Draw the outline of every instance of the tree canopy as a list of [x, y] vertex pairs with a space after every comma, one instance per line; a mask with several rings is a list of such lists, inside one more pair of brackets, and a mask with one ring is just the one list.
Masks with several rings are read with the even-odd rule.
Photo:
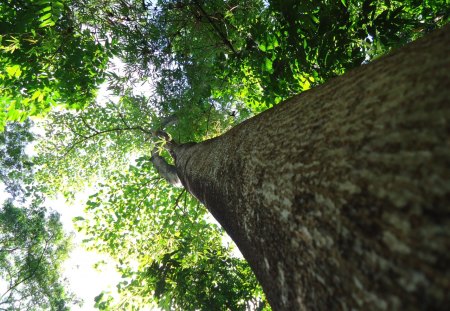
[[30, 123], [26, 123], [22, 125], [15, 123], [9, 124], [3, 133], [0, 133], [0, 180], [4, 185], [10, 197], [2, 203], [0, 210], [0, 282], [2, 290], [0, 292], [0, 310], [68, 310], [71, 305], [77, 302], [75, 296], [66, 289], [66, 283], [62, 276], [62, 264], [67, 257], [71, 246], [71, 239], [64, 231], [58, 214], [45, 207], [41, 189], [34, 181], [32, 160], [25, 154], [25, 147], [34, 137], [29, 131]]
[[103, 79], [103, 73], [107, 65], [108, 55], [102, 44], [96, 40], [90, 30], [84, 29], [75, 22], [73, 14], [69, 6], [70, 1], [36, 0], [5, 0], [0, 8], [0, 130], [4, 127], [6, 121], [23, 121], [27, 116], [42, 115], [49, 111], [52, 107], [60, 105], [65, 107], [79, 109], [84, 107], [95, 98], [96, 89]]
[[[238, 310], [268, 308], [262, 291], [245, 261], [232, 255], [232, 247], [222, 243], [223, 230], [208, 220], [207, 211], [186, 192], [172, 187], [159, 177], [149, 158], [155, 148], [165, 159], [169, 158], [163, 147], [166, 141], [155, 133], [163, 127], [177, 142], [198, 141], [216, 136], [252, 115], [260, 112], [299, 92], [305, 91], [351, 69], [362, 65], [447, 23], [450, 10], [446, 0], [406, 1], [366, 0], [277, 1], [191, 0], [138, 0], [47, 0], [8, 1], [0, 7], [0, 108], [0, 129], [9, 121], [23, 121], [26, 117], [47, 114], [46, 118], [36, 123], [44, 132], [37, 146], [38, 156], [35, 160], [37, 181], [48, 194], [63, 193], [67, 198], [87, 186], [95, 187], [95, 192], [86, 204], [86, 214], [75, 219], [79, 229], [87, 235], [86, 246], [108, 254], [116, 260], [123, 279], [117, 287], [121, 298], [104, 293], [97, 297], [96, 306], [104, 310], [117, 308], [138, 309], [153, 303], [166, 310]], [[94, 101], [101, 82], [108, 99]], [[51, 216], [44, 227], [51, 228]], [[177, 121], [165, 123], [168, 117]]]

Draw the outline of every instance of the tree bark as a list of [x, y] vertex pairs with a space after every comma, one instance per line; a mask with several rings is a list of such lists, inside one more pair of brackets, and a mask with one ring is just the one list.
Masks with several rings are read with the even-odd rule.
[[177, 172], [183, 185], [206, 206], [234, 240], [256, 274], [274, 310], [446, 310], [450, 304], [450, 107], [449, 99], [450, 81], [450, 30], [449, 26], [382, 58], [282, 103], [237, 126], [222, 136], [196, 144], [180, 145], [174, 148]]

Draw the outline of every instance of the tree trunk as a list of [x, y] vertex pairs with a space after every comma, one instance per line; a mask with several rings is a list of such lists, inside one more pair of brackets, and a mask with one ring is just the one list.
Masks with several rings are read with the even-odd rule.
[[274, 310], [446, 310], [450, 304], [450, 107], [449, 99], [450, 81], [450, 28], [446, 27], [391, 54], [282, 103], [237, 126], [222, 136], [201, 143], [180, 145], [174, 149], [177, 172], [184, 186], [206, 206], [234, 240], [256, 274]]

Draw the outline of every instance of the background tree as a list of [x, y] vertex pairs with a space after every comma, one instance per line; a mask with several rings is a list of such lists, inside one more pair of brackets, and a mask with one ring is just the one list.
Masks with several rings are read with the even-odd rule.
[[61, 276], [61, 264], [67, 258], [70, 246], [69, 239], [65, 234], [58, 214], [49, 212], [40, 206], [43, 203], [35, 199], [29, 207], [18, 207], [10, 201], [6, 201], [0, 210], [0, 277], [5, 289], [0, 295], [0, 310], [69, 310], [71, 305], [75, 302], [74, 296], [66, 290], [66, 283]]
[[88, 244], [90, 248], [110, 254], [118, 263], [117, 267], [123, 279], [117, 286], [122, 299], [116, 301], [106, 293], [98, 297], [97, 306], [101, 309], [137, 309], [156, 304], [164, 310], [255, 310], [264, 304], [262, 291], [248, 265], [243, 259], [231, 256], [232, 246], [224, 246], [222, 241], [223, 231], [206, 219], [206, 210], [195, 200], [184, 191], [174, 189], [158, 176], [153, 169], [149, 159], [142, 158], [137, 161], [137, 166], [132, 166], [125, 172], [117, 172], [110, 182], [104, 185], [87, 201], [87, 212], [85, 218], [78, 218], [77, 223], [89, 238]]
[[31, 123], [27, 121], [22, 124], [16, 123], [12, 123], [5, 128], [4, 132], [0, 133], [0, 180], [4, 185], [6, 190], [11, 196], [17, 200], [24, 199], [26, 190], [24, 186], [29, 185], [32, 181], [32, 171], [34, 165], [30, 158], [25, 152], [25, 148], [34, 140], [34, 136], [30, 131]]
[[29, 122], [22, 125], [15, 123], [9, 124], [4, 132], [0, 134], [0, 179], [5, 185], [10, 197], [5, 201], [0, 209], [0, 283], [3, 290], [0, 294], [0, 310], [68, 310], [70, 305], [77, 302], [74, 296], [65, 289], [66, 284], [61, 275], [61, 265], [68, 255], [70, 247], [70, 238], [65, 234], [57, 213], [49, 211], [44, 205], [43, 198], [39, 193], [39, 189], [33, 182], [32, 160], [24, 153], [25, 147], [33, 138], [29, 131]]

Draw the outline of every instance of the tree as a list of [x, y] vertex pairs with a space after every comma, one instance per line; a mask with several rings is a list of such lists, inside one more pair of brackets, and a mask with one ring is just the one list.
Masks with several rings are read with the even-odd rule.
[[5, 201], [0, 208], [0, 282], [2, 289], [0, 293], [0, 310], [68, 310], [71, 303], [77, 303], [75, 297], [66, 290], [66, 283], [61, 274], [61, 265], [68, 255], [71, 238], [65, 234], [57, 213], [50, 211], [44, 207], [44, 197], [40, 194], [43, 190], [33, 181], [33, 161], [25, 152], [25, 146], [33, 140], [33, 135], [29, 132], [30, 126], [29, 121], [23, 124], [10, 123], [0, 135], [0, 181], [4, 183], [10, 198]]
[[32, 177], [33, 163], [30, 158], [25, 152], [25, 147], [34, 140], [34, 137], [30, 131], [31, 123], [27, 121], [22, 124], [17, 123], [10, 123], [0, 134], [0, 181], [5, 185], [5, 189], [13, 198], [20, 199], [25, 197], [25, 191], [24, 186], [30, 184], [32, 181]]
[[164, 310], [263, 310], [256, 308], [264, 306], [264, 295], [246, 261], [231, 255], [232, 247], [223, 245], [222, 241], [223, 231], [205, 219], [207, 211], [194, 199], [184, 191], [172, 187], [162, 180], [153, 169], [148, 158], [140, 158], [135, 165], [124, 171], [116, 172], [110, 181], [104, 183], [89, 199], [84, 217], [78, 217], [76, 223], [87, 237], [86, 245], [91, 249], [108, 254], [117, 262], [117, 270], [122, 276], [122, 280], [117, 286], [120, 298], [105, 292], [96, 297], [96, 307], [102, 310], [140, 310], [155, 305]]
[[196, 144], [171, 145], [171, 152], [175, 160], [177, 173], [186, 189], [201, 201], [221, 224], [237, 244], [261, 283], [271, 305], [274, 310], [316, 310], [361, 308], [375, 310], [445, 310], [449, 303], [450, 271], [445, 263], [449, 261], [450, 221], [449, 201], [450, 197], [450, 146], [448, 142], [450, 110], [448, 106], [450, 38], [448, 26], [381, 59], [293, 98], [237, 126], [222, 136]]
[[65, 234], [57, 213], [49, 213], [46, 209], [37, 204], [43, 204], [36, 199], [29, 207], [19, 207], [9, 200], [0, 208], [0, 282], [5, 286], [0, 295], [0, 310], [53, 310], [58, 311], [70, 309], [70, 305], [76, 301], [73, 295], [66, 290], [66, 281], [61, 278], [61, 264], [67, 258], [70, 247], [70, 240]]
[[[100, 24], [100, 34], [113, 36], [127, 64], [128, 77], [113, 76], [111, 88], [122, 94], [121, 102], [88, 109], [78, 113], [61, 112], [48, 124], [50, 143], [59, 153], [43, 157], [43, 164], [56, 172], [42, 175], [49, 181], [65, 188], [67, 182], [72, 184], [96, 174], [105, 173], [109, 190], [97, 196], [106, 199], [88, 201], [88, 207], [97, 221], [91, 228], [98, 246], [119, 257], [138, 257], [140, 266], [132, 274], [134, 278], [129, 292], [149, 293], [145, 287], [150, 281], [156, 294], [159, 283], [143, 277], [144, 268], [166, 265], [175, 251], [175, 262], [183, 257], [177, 232], [181, 232], [180, 211], [169, 209], [178, 206], [175, 190], [166, 192], [167, 184], [153, 192], [137, 191], [132, 183], [145, 187], [138, 178], [127, 185], [127, 163], [136, 153], [150, 155], [158, 139], [154, 135], [155, 119], [176, 113], [180, 124], [168, 130], [178, 141], [199, 140], [209, 135], [210, 116], [216, 117], [228, 126], [232, 124], [221, 113], [239, 105], [236, 98], [256, 112], [267, 108], [260, 98], [272, 105], [292, 94], [333, 76], [383, 53], [392, 46], [392, 39], [400, 36], [400, 43], [409, 41], [446, 21], [448, 17], [448, 9], [443, 1], [429, 1], [418, 7], [416, 1], [326, 1], [320, 2], [304, 1], [305, 5], [289, 10], [290, 6], [273, 1], [267, 11], [263, 1], [248, 1], [237, 9], [234, 1], [159, 1], [155, 9], [140, 1], [86, 1], [74, 10], [81, 18], [84, 8], [94, 14], [94, 19], [86, 18], [86, 24], [95, 29]], [[289, 288], [280, 294], [278, 289], [272, 290], [264, 273], [265, 262], [258, 261], [245, 236], [241, 230], [234, 238], [242, 238], [241, 248], [247, 248], [246, 256], [253, 260], [253, 267], [263, 281], [275, 307], [281, 309], [278, 297], [291, 298], [297, 288]], [[149, 100], [132, 96], [122, 84], [134, 72], [139, 72], [144, 78], [157, 77], [156, 95]], [[285, 267], [274, 262], [281, 251], [268, 247], [274, 253], [272, 258], [267, 257], [267, 264], [274, 270], [272, 280], [292, 279], [296, 274], [287, 276]], [[184, 154], [203, 148], [184, 146], [172, 150], [176, 158], [179, 173], [184, 176], [185, 185], [194, 178], [180, 166]], [[323, 287], [308, 287], [307, 299], [321, 295], [325, 304], [331, 300]], [[328, 197], [321, 193], [317, 197], [309, 188], [303, 200], [312, 206], [316, 201], [328, 203]], [[229, 218], [225, 214], [216, 213], [230, 233], [234, 227], [226, 220], [242, 224], [236, 214]], [[148, 228], [150, 240], [136, 243], [130, 232], [142, 234], [142, 227]], [[270, 231], [270, 221], [264, 217], [267, 222], [265, 234], [272, 233], [270, 239], [287, 236], [291, 233]], [[302, 232], [316, 238], [326, 246], [328, 239], [322, 237], [322, 231], [314, 230]], [[257, 153], [247, 149], [249, 155], [222, 153], [218, 159], [242, 157], [247, 160], [248, 156]], [[330, 116], [309, 115], [309, 122], [317, 122], [317, 127]], [[221, 199], [221, 185], [216, 185], [202, 200], [217, 192], [217, 199]], [[154, 240], [162, 243], [157, 253], [140, 246], [152, 248]], [[344, 237], [337, 242], [352, 246], [349, 240], [356, 234], [352, 230], [351, 237]], [[336, 16], [345, 17], [336, 28], [332, 22]], [[130, 261], [121, 271], [129, 271], [135, 262]], [[270, 173], [251, 171], [262, 179]], [[160, 229], [171, 234], [156, 236], [155, 230]], [[259, 131], [272, 129], [279, 132], [274, 125], [267, 125]], [[251, 121], [237, 127], [233, 134], [246, 127]], [[170, 282], [174, 280], [171, 269], [166, 269]], [[355, 282], [365, 286], [359, 273]], [[164, 275], [153, 268], [153, 277]], [[282, 148], [291, 146], [280, 138]], [[137, 169], [150, 164], [147, 158]], [[289, 219], [288, 210], [283, 210], [282, 216]], [[338, 114], [337, 110], [348, 107], [338, 105], [333, 111]], [[142, 222], [143, 217], [152, 218], [152, 222]], [[244, 109], [239, 109], [237, 116], [242, 117]], [[233, 189], [231, 181], [223, 187]], [[230, 210], [241, 207], [239, 201]], [[146, 249], [151, 258], [141, 254]], [[349, 294], [349, 288], [343, 288], [342, 292]], [[285, 240], [279, 245], [286, 250]], [[316, 168], [309, 163], [312, 174]], [[215, 153], [205, 148], [205, 154]], [[136, 167], [131, 166], [128, 171], [135, 171]], [[316, 274], [318, 279], [324, 279], [321, 274]], [[240, 159], [236, 165], [244, 165]], [[115, 176], [118, 170], [123, 176]], [[314, 267], [310, 260], [305, 263]], [[224, 178], [231, 175], [223, 172]], [[263, 187], [272, 187], [262, 182]]]

